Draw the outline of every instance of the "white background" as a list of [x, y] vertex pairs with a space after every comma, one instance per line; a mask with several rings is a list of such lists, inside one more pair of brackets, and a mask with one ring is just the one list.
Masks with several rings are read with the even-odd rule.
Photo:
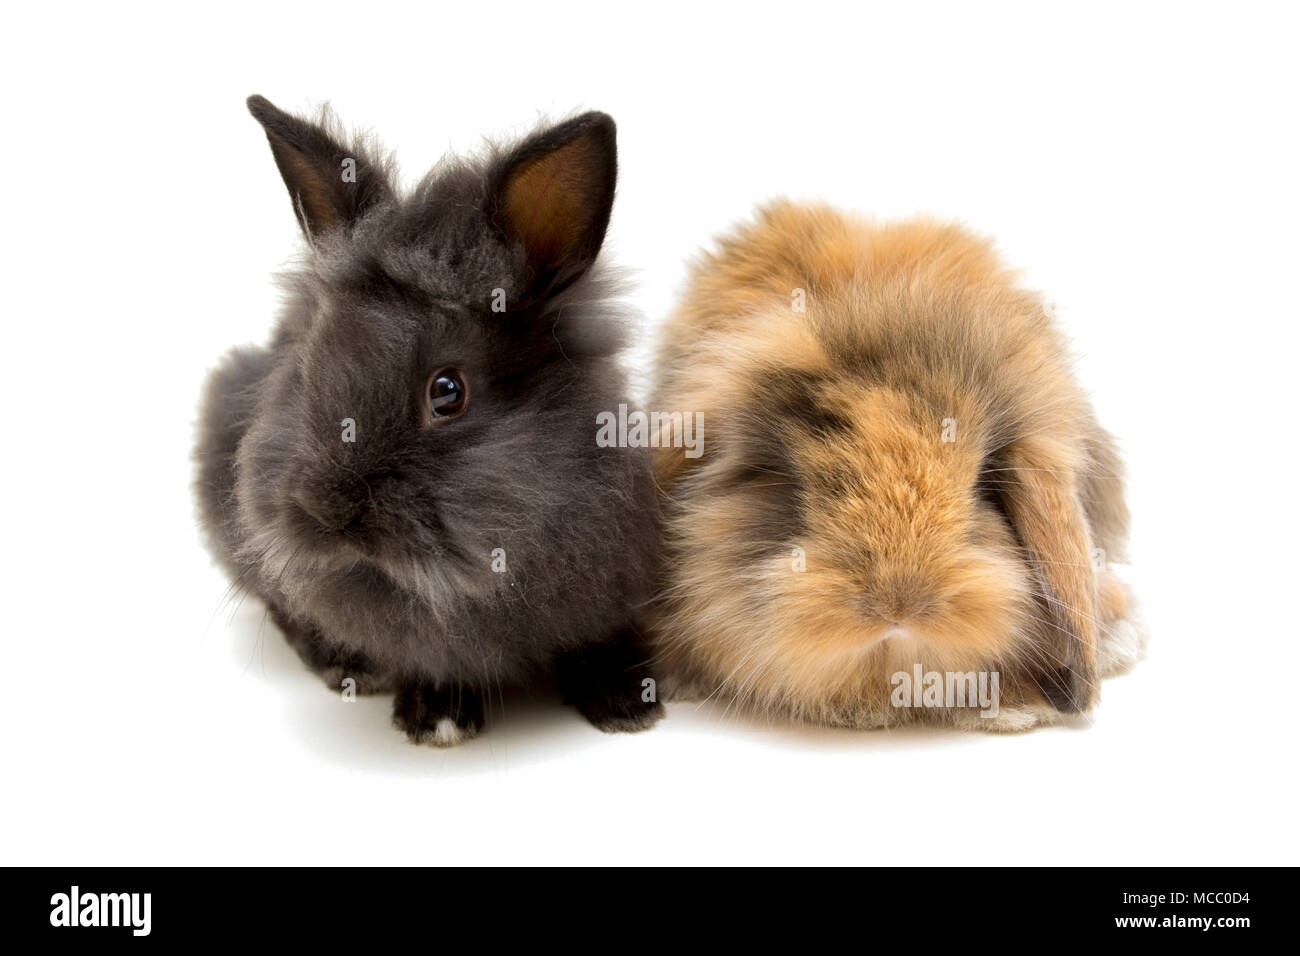
[[[799, 3], [776, 6], [688, 4], [325, 4], [58, 10], [14, 6], [1, 41], [5, 132], [3, 427], [3, 862], [53, 864], [201, 863], [736, 862], [1167, 864], [1295, 863], [1296, 521], [1297, 28], [1283, 4], [898, 5]], [[554, 703], [516, 703], [486, 735], [451, 753], [409, 746], [389, 725], [386, 699], [344, 704], [304, 671], [252, 598], [234, 607], [198, 541], [190, 496], [192, 428], [203, 374], [231, 344], [266, 339], [279, 299], [270, 275], [300, 251], [299, 233], [263, 135], [242, 104], [253, 91], [296, 111], [329, 98], [347, 123], [374, 128], [399, 155], [409, 183], [441, 156], [582, 108], [604, 108], [620, 123], [621, 178], [607, 255], [636, 272], [632, 302], [654, 323], [670, 309], [690, 255], [762, 200], [782, 193], [888, 217], [931, 211], [996, 236], [1007, 257], [1056, 303], [1104, 422], [1122, 438], [1132, 471], [1134, 581], [1153, 633], [1148, 661], [1105, 686], [1103, 704], [1087, 724], [1006, 737], [763, 726], [685, 703], [648, 735], [605, 737]]]

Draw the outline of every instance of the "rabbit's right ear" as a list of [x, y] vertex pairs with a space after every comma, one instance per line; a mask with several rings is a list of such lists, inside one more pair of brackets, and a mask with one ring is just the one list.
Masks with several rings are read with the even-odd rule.
[[262, 126], [270, 144], [274, 159], [291, 197], [295, 214], [309, 241], [333, 230], [344, 228], [371, 207], [392, 198], [392, 190], [382, 170], [368, 158], [342, 144], [322, 126], [285, 113], [261, 96], [253, 95], [246, 100], [249, 111]]

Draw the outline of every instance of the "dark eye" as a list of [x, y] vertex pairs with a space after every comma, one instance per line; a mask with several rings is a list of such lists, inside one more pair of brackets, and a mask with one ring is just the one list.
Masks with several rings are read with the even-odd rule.
[[430, 414], [434, 419], [456, 417], [464, 411], [467, 401], [467, 391], [461, 371], [449, 367], [438, 372], [431, 378], [428, 390]]

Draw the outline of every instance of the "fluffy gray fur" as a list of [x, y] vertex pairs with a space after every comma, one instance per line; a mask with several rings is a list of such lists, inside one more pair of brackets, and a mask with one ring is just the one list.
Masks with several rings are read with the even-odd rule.
[[[494, 149], [482, 160], [442, 162], [408, 196], [399, 196], [389, 167], [363, 142], [346, 143], [330, 120], [300, 121], [255, 98], [250, 103], [277, 151], [295, 150], [285, 178], [311, 248], [301, 267], [285, 277], [288, 301], [267, 346], [239, 348], [228, 354], [206, 383], [198, 438], [196, 495], [210, 550], [237, 582], [262, 598], [305, 659], [330, 679], [349, 672], [373, 688], [418, 685], [488, 688], [542, 677], [566, 654], [628, 638], [634, 607], [645, 600], [656, 534], [654, 497], [645, 449], [597, 447], [596, 415], [628, 400], [617, 354], [624, 341], [624, 322], [607, 282], [588, 260], [559, 263], [545, 276], [501, 218], [500, 193], [520, 162], [543, 155], [593, 123], [607, 123], [612, 176], [612, 122], [596, 113], [541, 130], [511, 149]], [[464, 371], [470, 400], [462, 417], [433, 426], [420, 418], [431, 372], [448, 364]], [[323, 190], [318, 183], [296, 181], [300, 152], [325, 175], [341, 156], [358, 160], [358, 185], [337, 200], [324, 221], [309, 208]], [[595, 210], [598, 249], [609, 214]], [[496, 289], [504, 290], [507, 312], [491, 311]], [[343, 442], [344, 419], [355, 421], [355, 442]], [[504, 554], [505, 573], [492, 570], [494, 554]]]

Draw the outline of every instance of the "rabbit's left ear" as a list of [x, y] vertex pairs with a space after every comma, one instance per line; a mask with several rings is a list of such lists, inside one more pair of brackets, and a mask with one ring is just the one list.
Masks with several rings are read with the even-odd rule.
[[590, 112], [533, 135], [500, 160], [492, 172], [489, 187], [489, 213], [508, 240], [521, 242], [526, 252], [534, 293], [553, 292], [577, 279], [594, 262], [603, 242], [610, 218], [617, 175], [616, 130], [613, 118], [601, 112]]
[[1097, 667], [1096, 578], [1091, 562], [1091, 535], [1074, 476], [1076, 467], [1049, 448], [1028, 443], [1008, 449], [1005, 462], [1013, 469], [1014, 479], [1004, 487], [1003, 498], [1007, 513], [1040, 585], [1037, 658], [1030, 663], [1035, 683], [1051, 705], [1061, 712], [1084, 712], [1095, 703], [1098, 689]]

